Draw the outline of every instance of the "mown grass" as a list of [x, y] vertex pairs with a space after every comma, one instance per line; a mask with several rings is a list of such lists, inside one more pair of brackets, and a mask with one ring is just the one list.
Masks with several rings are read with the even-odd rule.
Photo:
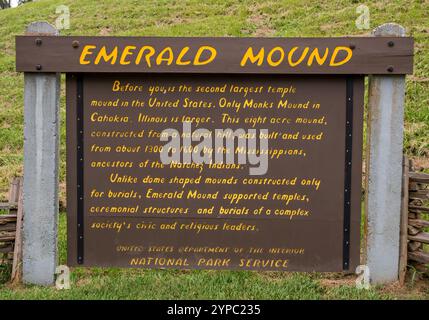
[[[130, 1], [109, 0], [105, 1], [72, 0], [41, 0], [17, 8], [0, 11], [0, 193], [6, 193], [11, 177], [22, 174], [23, 130], [23, 75], [15, 72], [14, 55], [15, 44], [14, 36], [24, 33], [26, 26], [33, 21], [43, 20], [54, 24], [59, 15], [55, 12], [59, 5], [69, 6], [70, 16], [70, 29], [60, 31], [64, 35], [129, 35], [140, 36], [147, 35], [174, 36], [323, 36], [368, 35], [371, 30], [359, 30], [354, 23], [358, 16], [356, 9], [361, 3], [352, 0], [330, 1], [288, 0], [280, 1], [268, 0], [264, 1], [212, 0], [207, 1], [191, 0], [170, 1], [166, 0]], [[386, 22], [396, 22], [406, 27], [408, 34], [415, 38], [415, 67], [414, 76], [407, 76], [405, 140], [405, 152], [411, 156], [429, 156], [429, 30], [428, 23], [429, 19], [428, 0], [418, 0], [408, 1], [402, 0], [386, 1], [364, 3], [370, 8], [370, 28]], [[65, 177], [65, 129], [64, 94], [61, 103], [62, 112], [61, 159], [61, 182]]]
[[[319, 274], [237, 271], [208, 271], [194, 270], [190, 271], [168, 270], [155, 270], [104, 268], [73, 268], [71, 274], [71, 290], [64, 290], [35, 286], [13, 285], [6, 283], [0, 284], [0, 299], [174, 299], [321, 299], [429, 299], [429, 287], [427, 282], [418, 281], [404, 288], [390, 287], [375, 287], [368, 290], [355, 288], [355, 276], [345, 276], [338, 274]], [[66, 263], [66, 221], [64, 212], [60, 217], [59, 245], [60, 263]], [[0, 279], [6, 280], [9, 272], [2, 272], [0, 268]]]
[[[283, 1], [195, 0], [100, 1], [90, 0], [42, 0], [13, 9], [0, 11], [0, 194], [6, 193], [11, 176], [22, 175], [23, 145], [23, 75], [15, 72], [15, 35], [23, 34], [27, 25], [34, 21], [44, 20], [54, 24], [58, 16], [56, 9], [60, 4], [70, 8], [70, 29], [60, 31], [64, 35], [129, 35], [138, 36], [149, 35], [172, 36], [336, 36], [369, 34], [371, 30], [358, 30], [355, 25], [357, 7], [361, 2], [348, 0], [332, 1], [287, 0]], [[29, 286], [0, 285], [0, 299], [80, 299], [84, 298], [103, 299], [134, 298], [138, 299], [187, 298], [227, 299], [231, 298], [290, 299], [368, 299], [429, 298], [428, 282], [412, 282], [404, 289], [393, 287], [359, 290], [354, 287], [354, 277], [320, 274], [236, 272], [97, 269], [76, 269], [72, 272], [72, 289], [67, 291]], [[429, 1], [425, 0], [386, 0], [364, 3], [369, 6], [371, 28], [386, 22], [396, 22], [406, 27], [409, 35], [415, 37], [415, 75], [407, 77], [405, 124], [405, 152], [411, 156], [429, 156], [429, 26]], [[60, 180], [64, 185], [65, 173], [65, 105], [63, 84], [61, 106], [61, 169]], [[65, 262], [65, 218], [62, 213], [60, 221], [60, 240], [59, 245], [61, 262]], [[0, 283], [6, 281], [9, 270], [2, 268], [0, 272]]]

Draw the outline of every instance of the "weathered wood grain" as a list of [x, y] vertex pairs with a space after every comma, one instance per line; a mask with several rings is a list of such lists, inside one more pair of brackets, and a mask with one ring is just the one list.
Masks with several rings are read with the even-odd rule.
[[400, 245], [399, 268], [399, 281], [402, 286], [405, 282], [405, 279], [407, 267], [407, 247], [408, 239], [407, 241], [408, 231], [408, 205], [409, 201], [408, 197], [409, 193], [408, 191], [409, 183], [409, 161], [407, 157], [403, 155], [403, 169], [402, 182], [401, 205], [401, 217], [400, 224], [401, 222], [400, 233]]
[[4, 231], [0, 232], [0, 241], [8, 241], [15, 240], [15, 231]]
[[416, 210], [414, 211], [429, 213], [429, 209], [428, 207], [420, 206], [410, 205], [409, 208], [411, 210]]
[[415, 251], [422, 247], [422, 243], [421, 242], [411, 241], [408, 244], [408, 251]]
[[410, 252], [409, 252], [408, 256], [410, 260], [412, 260], [425, 264], [429, 264], [429, 253], [419, 250], [420, 251]]
[[13, 252], [13, 248], [14, 248], [12, 243], [7, 243], [3, 245], [1, 243], [0, 246], [0, 253], [6, 253]]
[[418, 228], [408, 225], [408, 234], [411, 235], [415, 235], [421, 232], [422, 231]]
[[10, 222], [5, 224], [0, 224], [0, 232], [5, 231], [15, 231], [16, 229], [16, 223], [14, 222]]
[[16, 230], [14, 247], [13, 256], [13, 260], [11, 276], [11, 280], [13, 283], [17, 283], [21, 281], [22, 275], [22, 242], [23, 213], [23, 188], [22, 177], [18, 181], [18, 199], [17, 197], [18, 204]]
[[425, 173], [415, 172], [410, 172], [410, 180], [414, 182], [423, 183], [429, 184], [429, 174]]
[[425, 232], [420, 232], [419, 234], [415, 235], [408, 235], [408, 239], [411, 240], [420, 242], [424, 243], [429, 244], [429, 233]]
[[409, 219], [408, 222], [409, 225], [419, 228], [429, 227], [429, 222], [428, 220], [418, 219]]

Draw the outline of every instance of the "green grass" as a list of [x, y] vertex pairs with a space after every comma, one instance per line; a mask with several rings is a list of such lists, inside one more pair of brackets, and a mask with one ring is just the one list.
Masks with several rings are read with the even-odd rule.
[[[14, 56], [15, 42], [13, 36], [23, 34], [27, 25], [33, 21], [44, 20], [54, 24], [58, 16], [56, 9], [58, 5], [67, 5], [70, 10], [70, 29], [60, 31], [64, 35], [125, 35], [144, 36], [150, 35], [171, 36], [323, 36], [368, 35], [371, 31], [356, 29], [355, 22], [358, 16], [356, 9], [360, 2], [351, 0], [333, 1], [324, 0], [316, 2], [307, 0], [264, 1], [236, 0], [213, 1], [187, 0], [174, 1], [160, 0], [132, 1], [43, 0], [24, 5], [15, 9], [0, 10], [0, 194], [6, 192], [11, 177], [22, 174], [23, 130], [23, 75], [15, 72]], [[395, 0], [364, 3], [370, 8], [370, 24], [371, 28], [386, 22], [396, 22], [406, 27], [408, 34], [415, 38], [415, 61], [414, 75], [407, 77], [406, 110], [405, 115], [405, 152], [411, 156], [429, 156], [429, 15], [428, 0]], [[64, 94], [61, 103], [62, 112], [61, 181], [65, 180], [65, 127]]]
[[[307, 0], [266, 1], [232, 0], [217, 1], [185, 0], [108, 1], [80, 0], [42, 0], [13, 9], [0, 10], [0, 194], [4, 195], [13, 176], [22, 175], [23, 145], [23, 75], [15, 72], [15, 45], [14, 36], [23, 34], [29, 22], [44, 20], [55, 24], [57, 5], [67, 5], [70, 9], [70, 29], [61, 31], [62, 35], [207, 36], [322, 36], [368, 35], [371, 30], [358, 30], [355, 24], [358, 1], [339, 1], [325, 0], [316, 2]], [[404, 289], [392, 287], [361, 290], [355, 289], [353, 276], [343, 277], [338, 275], [314, 274], [238, 272], [140, 270], [100, 269], [72, 269], [72, 289], [67, 291], [29, 286], [14, 287], [4, 283], [10, 270], [0, 266], [0, 299], [39, 299], [44, 298], [73, 299], [92, 298], [96, 299], [139, 298], [143, 299], [172, 298], [188, 298], [227, 299], [231, 298], [290, 299], [362, 299], [429, 298], [429, 286], [426, 281], [412, 282]], [[405, 152], [411, 156], [429, 156], [429, 2], [425, 0], [394, 0], [364, 3], [370, 8], [371, 28], [386, 22], [396, 22], [406, 27], [409, 35], [415, 37], [415, 75], [407, 77], [405, 124]], [[61, 107], [61, 184], [65, 179], [65, 102], [63, 81]], [[61, 215], [59, 250], [62, 264], [65, 260], [65, 216]]]
[[[23, 285], [14, 286], [6, 282], [10, 274], [10, 267], [0, 268], [0, 300], [9, 299], [307, 299], [429, 299], [429, 281], [419, 279], [420, 275], [416, 273], [410, 277], [410, 281], [405, 288], [389, 287], [374, 287], [369, 290], [357, 289], [355, 285], [355, 276], [345, 276], [341, 274], [262, 272], [244, 271], [210, 271], [194, 270], [190, 271], [168, 270], [154, 270], [107, 268], [71, 268], [71, 290], [57, 290], [53, 288]], [[66, 217], [63, 212], [60, 216], [59, 233], [59, 264], [66, 264]]]

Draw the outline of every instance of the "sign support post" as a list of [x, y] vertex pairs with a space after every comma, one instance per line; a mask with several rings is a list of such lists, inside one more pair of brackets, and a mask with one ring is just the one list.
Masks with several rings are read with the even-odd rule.
[[[60, 73], [25, 73], [24, 106], [24, 171], [23, 204], [25, 215], [23, 226], [23, 282], [41, 285], [53, 285], [57, 258], [58, 188], [59, 156], [59, 112], [60, 90]], [[26, 35], [58, 35], [58, 30], [46, 22], [34, 22], [27, 27]], [[35, 64], [34, 69], [43, 71], [43, 65]], [[36, 45], [43, 46], [42, 39], [36, 39]]]
[[[366, 263], [369, 268], [371, 283], [387, 283], [397, 281], [399, 271], [401, 199], [402, 171], [403, 137], [405, 80], [405, 75], [375, 75], [370, 77], [369, 85], [367, 158], [366, 201], [367, 227], [367, 259]], [[373, 36], [390, 36], [405, 37], [405, 29], [401, 26], [393, 23], [389, 23], [377, 27], [373, 32]], [[396, 66], [389, 66], [389, 72], [393, 72]], [[391, 40], [387, 45], [392, 47], [396, 44]]]

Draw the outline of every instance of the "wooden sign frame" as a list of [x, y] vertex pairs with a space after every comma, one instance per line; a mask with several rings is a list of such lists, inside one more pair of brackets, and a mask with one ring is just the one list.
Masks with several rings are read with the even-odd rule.
[[107, 37], [41, 36], [27, 35], [16, 37], [16, 70], [24, 72], [65, 72], [69, 73], [84, 72], [116, 72], [139, 73], [146, 72], [165, 73], [243, 73], [298, 74], [412, 74], [413, 60], [413, 38], [384, 37], [380, 38], [368, 37], [318, 38], [277, 38], [167, 37]]

